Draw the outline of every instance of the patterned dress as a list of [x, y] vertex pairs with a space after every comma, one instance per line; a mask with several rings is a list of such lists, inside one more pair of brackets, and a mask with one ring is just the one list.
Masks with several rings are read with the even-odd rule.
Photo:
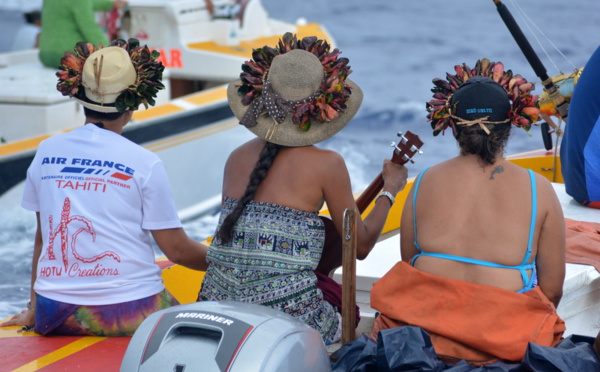
[[[326, 342], [333, 339], [338, 327], [338, 318], [332, 305], [323, 299], [323, 293], [316, 287], [317, 279], [314, 271], [321, 257], [325, 235], [323, 223], [316, 212], [307, 212], [275, 204], [251, 201], [245, 208], [235, 226], [233, 238], [230, 243], [224, 244], [216, 238], [212, 241], [208, 255], [209, 267], [204, 278], [199, 299], [205, 301], [216, 301], [225, 300], [255, 303], [278, 309], [299, 319], [318, 331]], [[219, 226], [235, 206], [237, 199], [225, 198], [219, 222]]]

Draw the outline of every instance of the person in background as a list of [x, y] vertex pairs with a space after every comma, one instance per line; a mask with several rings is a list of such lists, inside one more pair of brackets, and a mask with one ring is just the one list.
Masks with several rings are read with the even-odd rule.
[[402, 261], [398, 263], [375, 284], [371, 292], [371, 306], [382, 314], [375, 321], [371, 336], [375, 341], [381, 330], [409, 325], [421, 327], [428, 332], [438, 357], [447, 362], [456, 362], [462, 359], [475, 363], [485, 364], [500, 360], [521, 361], [529, 341], [545, 346], [556, 346], [566, 326], [555, 312], [561, 298], [565, 271], [565, 227], [561, 206], [552, 186], [546, 178], [509, 162], [502, 156], [513, 125], [528, 128], [535, 120], [535, 98], [530, 93], [534, 86], [520, 76], [504, 75], [503, 65], [484, 59], [472, 70], [466, 66], [464, 74], [451, 75], [448, 82], [436, 78], [435, 99], [428, 103], [434, 135], [451, 126], [460, 150], [460, 155], [425, 170], [418, 176], [407, 198], [402, 214], [400, 240]]
[[121, 10], [127, 5], [127, 1], [121, 0], [52, 0], [43, 2], [42, 9], [42, 26], [39, 43], [40, 52], [39, 57], [44, 66], [52, 68], [58, 68], [64, 51], [69, 50], [78, 42], [84, 41], [96, 45], [101, 44], [107, 46], [109, 42], [104, 32], [97, 22], [94, 11], [108, 11], [115, 7]]
[[0, 11], [0, 23], [3, 27], [3, 31], [0, 40], [0, 52], [6, 52], [36, 48], [38, 47], [41, 21], [41, 12], [38, 10], [33, 10], [23, 13], [15, 11]]
[[37, 10], [24, 13], [24, 19], [26, 20], [26, 24], [18, 30], [15, 39], [13, 46], [13, 50], [26, 49], [39, 48], [39, 41], [41, 25], [41, 12]]
[[[336, 232], [341, 235], [345, 208], [356, 208], [348, 172], [343, 158], [336, 152], [319, 148], [314, 145], [333, 136], [349, 122], [358, 110], [362, 101], [362, 90], [346, 76], [351, 72], [346, 58], [338, 58], [339, 50], [330, 51], [328, 43], [313, 36], [299, 40], [288, 32], [280, 40], [278, 48], [264, 47], [253, 52], [253, 60], [244, 64], [241, 79], [228, 86], [228, 101], [235, 115], [256, 137], [237, 148], [228, 158], [224, 172], [222, 209], [215, 236], [210, 245], [208, 256], [209, 265], [199, 295], [200, 301], [227, 300], [254, 303], [278, 309], [299, 319], [318, 331], [326, 343], [335, 342], [341, 337], [341, 317], [338, 309], [325, 300], [314, 271], [321, 260], [325, 236], [325, 225], [318, 215], [325, 202], [331, 214]], [[377, 241], [396, 195], [407, 183], [407, 169], [386, 159], [383, 166], [384, 192], [366, 218], [357, 222], [358, 259], [364, 259]]]
[[36, 212], [37, 222], [32, 263], [31, 299], [28, 308], [1, 325], [23, 325], [33, 327], [40, 334], [115, 336], [131, 336], [143, 320], [153, 312], [177, 304], [177, 300], [165, 289], [156, 262], [150, 234], [169, 260], [196, 270], [205, 270], [207, 247], [189, 238], [182, 228], [162, 161], [157, 155], [120, 135], [135, 110], [164, 87], [161, 82], [164, 66], [156, 60], [159, 53], [140, 46], [135, 38], [126, 43], [120, 39], [111, 46], [97, 49], [90, 43], [78, 43], [74, 52], [66, 52], [61, 64], [58, 88], [63, 94], [75, 98], [84, 106], [85, 124], [69, 132], [51, 137], [40, 144], [28, 172], [22, 203], [23, 208]]
[[574, 89], [568, 112], [568, 122], [564, 130], [560, 148], [560, 157], [562, 173], [567, 193], [580, 204], [594, 208], [600, 208], [600, 97], [596, 92], [600, 79], [600, 47], [598, 47], [588, 61]]
[[24, 17], [27, 23], [35, 25], [39, 27], [41, 26], [41, 11], [39, 10], [31, 10], [33, 11], [26, 12], [24, 13]]

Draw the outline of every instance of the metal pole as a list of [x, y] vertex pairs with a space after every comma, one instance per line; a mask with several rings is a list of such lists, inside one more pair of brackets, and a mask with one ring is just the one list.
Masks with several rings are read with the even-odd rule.
[[345, 344], [355, 339], [356, 319], [356, 261], [357, 249], [356, 220], [357, 213], [355, 209], [345, 209], [343, 219], [343, 229], [344, 235], [343, 239], [342, 260], [342, 344]]

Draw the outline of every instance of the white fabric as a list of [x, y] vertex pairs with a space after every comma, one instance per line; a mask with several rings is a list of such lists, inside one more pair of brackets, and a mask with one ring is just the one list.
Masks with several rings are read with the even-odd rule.
[[150, 296], [164, 290], [159, 267], [155, 265], [149, 230], [155, 230], [181, 227], [164, 167], [157, 155], [119, 135], [90, 123], [68, 133], [55, 136], [42, 142], [28, 171], [22, 204], [28, 210], [39, 211], [44, 245], [38, 264], [37, 276], [34, 291], [53, 300], [80, 305], [100, 305], [118, 303]]
[[2, 30], [0, 33], [0, 52], [8, 52], [35, 48], [37, 37], [40, 31], [40, 27], [36, 25], [27, 23], [23, 12], [19, 11], [12, 11], [0, 8], [0, 25], [2, 26]]
[[34, 25], [28, 24], [24, 24], [18, 28], [15, 37], [13, 41], [12, 50], [16, 50], [31, 49], [36, 47], [36, 43], [38, 35], [40, 32], [40, 27]]

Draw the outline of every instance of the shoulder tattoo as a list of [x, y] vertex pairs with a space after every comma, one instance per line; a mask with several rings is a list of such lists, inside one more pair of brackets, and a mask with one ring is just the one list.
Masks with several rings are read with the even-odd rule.
[[494, 176], [495, 174], [499, 174], [504, 172], [504, 168], [501, 166], [496, 166], [492, 171], [490, 176], [490, 180], [494, 180]]

